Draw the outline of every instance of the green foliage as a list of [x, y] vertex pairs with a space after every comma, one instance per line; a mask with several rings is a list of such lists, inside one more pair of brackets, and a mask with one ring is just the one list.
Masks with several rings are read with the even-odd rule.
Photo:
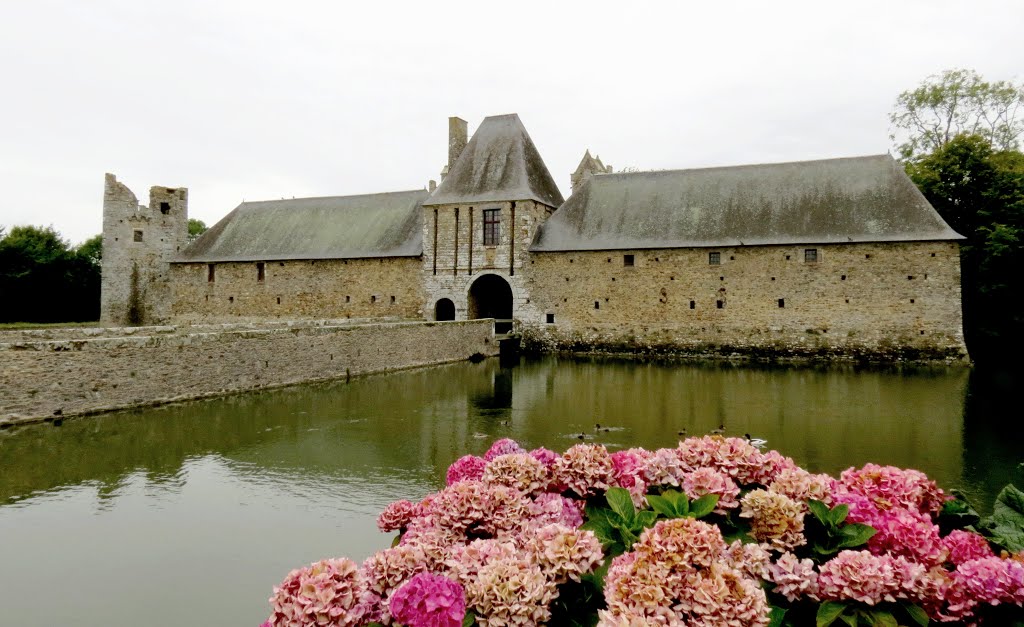
[[188, 239], [191, 241], [197, 238], [208, 230], [207, 225], [202, 220], [191, 218], [188, 221]]
[[653, 509], [662, 517], [668, 519], [688, 517], [695, 518], [701, 518], [711, 513], [716, 506], [720, 495], [711, 494], [705, 495], [691, 502], [684, 493], [674, 490], [668, 490], [659, 495], [647, 495], [646, 499]]
[[965, 336], [971, 353], [976, 361], [992, 360], [1024, 348], [1024, 309], [1012, 306], [1024, 284], [1019, 268], [1024, 266], [1024, 154], [1014, 151], [996, 152], [985, 138], [977, 135], [961, 135], [952, 139], [940, 148], [907, 164], [907, 172], [929, 201], [953, 229], [967, 238], [961, 246], [962, 295]]
[[978, 523], [980, 519], [978, 512], [974, 509], [961, 492], [953, 490], [951, 494], [955, 498], [944, 503], [936, 521], [940, 529], [940, 534], [944, 537], [954, 530], [965, 529]]
[[897, 151], [905, 159], [913, 159], [941, 149], [955, 137], [962, 134], [978, 135], [1000, 150], [1013, 150], [1017, 148], [1018, 138], [1024, 130], [1024, 121], [1017, 119], [1017, 113], [1024, 101], [1024, 86], [1005, 81], [987, 82], [975, 70], [953, 69], [929, 77], [916, 88], [901, 93], [890, 116], [892, 126], [891, 139], [898, 142]]
[[903, 625], [915, 625], [926, 626], [929, 622], [927, 614], [918, 606], [904, 603], [898, 604], [886, 604], [881, 606], [867, 607], [857, 604], [832, 601], [828, 601], [820, 604], [818, 608], [815, 623], [816, 627], [826, 627], [839, 623], [854, 627], [899, 627]]
[[1012, 553], [1024, 551], [1024, 493], [1011, 484], [1004, 487], [997, 497], [993, 509], [993, 514], [980, 522], [978, 526], [980, 532], [987, 537], [990, 542]]
[[830, 509], [821, 501], [811, 499], [807, 501], [813, 517], [806, 519], [805, 529], [811, 549], [817, 557], [826, 560], [840, 551], [864, 545], [877, 531], [871, 526], [859, 523], [844, 523], [849, 511], [848, 505], [842, 504]]
[[603, 580], [603, 574], [599, 577], [585, 577], [579, 582], [569, 581], [558, 586], [558, 595], [551, 605], [551, 616], [547, 624], [552, 626], [567, 627], [594, 627], [598, 621], [598, 611], [606, 607], [601, 586], [597, 584], [598, 579]]
[[608, 489], [605, 496], [607, 507], [589, 502], [586, 508], [587, 521], [581, 528], [591, 530], [602, 543], [607, 560], [630, 550], [644, 529], [653, 526], [658, 516], [656, 512], [648, 510], [637, 511], [627, 490], [617, 487]]
[[52, 322], [96, 320], [99, 316], [100, 284], [100, 269], [98, 263], [102, 246], [100, 239], [93, 238], [74, 249], [51, 227], [18, 226], [0, 231], [0, 322]]

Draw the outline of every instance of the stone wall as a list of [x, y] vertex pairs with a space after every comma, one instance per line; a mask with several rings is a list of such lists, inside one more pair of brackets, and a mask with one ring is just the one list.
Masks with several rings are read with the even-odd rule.
[[186, 244], [188, 191], [184, 188], [151, 187], [148, 206], [140, 205], [134, 193], [111, 174], [106, 174], [103, 210], [103, 247], [101, 293], [101, 322], [112, 325], [161, 323], [170, 319], [171, 291], [169, 281], [170, 262]]
[[[544, 322], [523, 321], [526, 344], [549, 350], [674, 351], [790, 355], [867, 354], [881, 358], [966, 359], [962, 330], [958, 244], [947, 242], [923, 242], [616, 251], [532, 254], [524, 283], [534, 304], [543, 310]], [[817, 261], [805, 261], [808, 249], [816, 250]], [[709, 254], [718, 252], [719, 264], [711, 264]], [[633, 256], [633, 265], [627, 265], [625, 255]]]
[[[263, 277], [261, 281], [257, 262], [205, 263], [176, 263], [171, 266], [173, 297], [172, 317], [175, 322], [196, 322], [317, 318], [390, 318], [423, 319], [423, 291], [420, 258], [393, 258], [263, 261]], [[209, 281], [211, 265], [213, 269], [213, 281]]]
[[341, 322], [298, 323], [252, 328], [228, 326], [206, 330], [189, 327], [153, 327], [148, 334], [136, 329], [104, 329], [101, 337], [84, 337], [77, 331], [68, 338], [48, 339], [0, 337], [0, 424], [36, 421], [59, 415], [68, 416], [210, 396], [462, 360], [476, 353], [494, 355], [497, 351], [491, 320], [461, 322], [348, 324]]

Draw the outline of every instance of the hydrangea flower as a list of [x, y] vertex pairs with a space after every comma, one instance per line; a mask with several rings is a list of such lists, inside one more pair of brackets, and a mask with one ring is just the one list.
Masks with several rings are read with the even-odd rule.
[[720, 496], [714, 511], [720, 514], [726, 514], [728, 510], [739, 507], [739, 502], [737, 498], [740, 492], [739, 487], [731, 477], [713, 468], [700, 468], [683, 474], [682, 487], [688, 498], [696, 499], [709, 494], [714, 494]]
[[907, 509], [922, 513], [937, 514], [941, 509], [943, 504], [948, 498], [941, 489], [922, 472], [911, 469], [901, 469], [891, 466], [884, 466], [868, 463], [860, 469], [850, 468], [842, 472], [838, 481], [833, 483], [833, 492], [851, 492], [868, 498], [881, 511], [897, 508]]
[[546, 468], [550, 469], [558, 458], [559, 457], [558, 453], [544, 447], [540, 447], [530, 451], [529, 455], [542, 463]]
[[484, 469], [486, 465], [486, 460], [480, 457], [472, 455], [465, 455], [457, 460], [449, 466], [446, 475], [447, 486], [451, 486], [460, 481], [469, 480], [480, 480], [483, 475]]
[[802, 468], [795, 467], [783, 468], [775, 475], [768, 487], [769, 491], [782, 494], [796, 501], [803, 503], [810, 499], [821, 501], [830, 506], [832, 505], [832, 478], [826, 474], [813, 474]]
[[277, 627], [302, 627], [327, 624], [339, 625], [343, 627], [363, 625], [365, 614], [358, 609], [367, 590], [356, 563], [346, 558], [323, 560], [290, 572], [279, 586], [275, 587], [271, 599], [272, 615], [268, 622]]
[[419, 505], [406, 500], [399, 500], [389, 504], [382, 513], [378, 516], [377, 523], [379, 529], [385, 533], [404, 530], [415, 516], [419, 515], [420, 511]]
[[414, 577], [393, 592], [389, 600], [390, 615], [397, 621], [408, 627], [461, 627], [466, 611], [465, 594], [462, 586], [446, 577], [422, 572]]
[[550, 602], [558, 595], [555, 586], [544, 574], [538, 565], [522, 557], [510, 557], [490, 561], [481, 567], [476, 578], [466, 586], [467, 604], [478, 614], [477, 623], [483, 627], [495, 627], [509, 625], [537, 625], [545, 623], [550, 617]]
[[610, 455], [605, 447], [598, 445], [578, 444], [568, 449], [554, 464], [552, 484], [564, 487], [581, 497], [585, 497], [606, 491], [614, 481], [613, 475], [614, 469]]
[[531, 517], [531, 525], [538, 527], [553, 523], [559, 523], [574, 528], [581, 526], [583, 522], [583, 503], [558, 494], [548, 493], [543, 493], [536, 496], [529, 506], [529, 510]]
[[503, 438], [494, 442], [484, 456], [484, 460], [489, 462], [498, 457], [504, 455], [526, 453], [526, 450], [521, 447], [517, 442], [509, 438]]
[[964, 530], [954, 530], [942, 539], [942, 546], [948, 554], [947, 561], [953, 565], [958, 566], [972, 560], [981, 559], [995, 556], [986, 539], [979, 534]]
[[582, 575], [588, 573], [603, 560], [602, 545], [593, 532], [586, 530], [580, 530], [556, 523], [538, 528], [524, 540], [524, 548], [550, 579], [556, 583], [563, 583], [570, 579], [579, 583]]
[[949, 616], [961, 619], [968, 619], [974, 615], [979, 605], [1013, 604], [1024, 608], [1024, 564], [1014, 560], [995, 557], [986, 557], [965, 562], [957, 566], [956, 571], [951, 574], [952, 581], [947, 595]]
[[802, 504], [782, 494], [760, 489], [749, 492], [741, 501], [741, 510], [740, 517], [751, 519], [751, 535], [760, 542], [765, 542], [780, 550], [790, 550], [807, 543], [804, 534], [804, 512]]
[[528, 495], [543, 491], [547, 486], [549, 482], [547, 469], [542, 462], [526, 453], [515, 453], [496, 456], [488, 462], [484, 470], [482, 480], [486, 483], [508, 486]]
[[818, 574], [815, 570], [813, 561], [809, 559], [801, 559], [789, 552], [784, 552], [775, 563], [770, 566], [770, 579], [775, 585], [775, 592], [784, 596], [791, 602], [803, 598], [817, 600], [818, 582]]

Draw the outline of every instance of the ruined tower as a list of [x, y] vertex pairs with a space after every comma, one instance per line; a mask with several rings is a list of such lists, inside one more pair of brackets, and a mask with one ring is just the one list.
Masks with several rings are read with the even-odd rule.
[[575, 192], [584, 181], [596, 174], [608, 174], [612, 173], [612, 166], [606, 166], [601, 162], [600, 157], [592, 157], [588, 150], [587, 150], [576, 170], [571, 175], [571, 184], [572, 192]]
[[170, 317], [171, 295], [169, 280], [170, 263], [187, 242], [188, 228], [187, 202], [188, 192], [186, 188], [150, 187], [149, 206], [140, 205], [135, 194], [111, 173], [105, 175], [103, 214], [103, 245], [101, 295], [101, 323], [111, 325], [140, 325], [166, 322]]

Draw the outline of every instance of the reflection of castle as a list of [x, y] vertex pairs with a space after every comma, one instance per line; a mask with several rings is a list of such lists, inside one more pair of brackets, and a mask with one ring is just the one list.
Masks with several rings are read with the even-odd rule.
[[565, 201], [517, 114], [486, 117], [469, 140], [465, 121], [449, 120], [449, 160], [440, 185], [429, 189], [376, 194], [242, 203], [191, 245], [186, 245], [187, 190], [152, 187], [150, 207], [140, 207], [132, 192], [108, 175], [104, 206], [103, 317], [105, 322], [156, 321], [198, 322], [290, 318], [370, 318], [457, 319], [494, 317], [507, 327], [515, 321], [526, 336], [548, 345], [574, 348], [768, 350], [791, 353], [911, 351], [925, 357], [965, 357], [961, 326], [958, 239], [888, 155], [764, 165], [617, 174], [587, 152], [572, 177], [573, 194]]

